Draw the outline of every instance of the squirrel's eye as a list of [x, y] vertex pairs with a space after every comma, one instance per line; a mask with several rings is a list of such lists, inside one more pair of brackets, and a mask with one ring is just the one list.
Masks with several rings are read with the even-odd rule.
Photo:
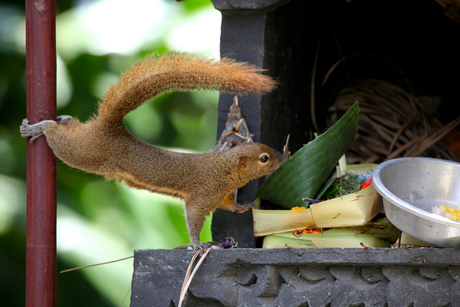
[[269, 156], [267, 155], [261, 155], [259, 159], [262, 163], [264, 163], [268, 162], [269, 158]]

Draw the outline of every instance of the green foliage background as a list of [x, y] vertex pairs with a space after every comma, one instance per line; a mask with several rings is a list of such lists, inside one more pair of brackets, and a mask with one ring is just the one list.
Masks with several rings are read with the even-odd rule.
[[[158, 248], [171, 248], [188, 242], [182, 201], [127, 188], [124, 184], [118, 185], [103, 178], [72, 169], [58, 160], [58, 271], [78, 266], [108, 261], [132, 255], [135, 249]], [[24, 33], [24, 3], [11, 0], [0, 2], [0, 290], [3, 306], [23, 306], [25, 290], [26, 204], [26, 141], [20, 137], [19, 126], [26, 113], [26, 85]], [[152, 31], [152, 39], [148, 39], [129, 52], [94, 52], [91, 45], [79, 31], [79, 25], [75, 20], [75, 10], [78, 6], [99, 1], [81, 1], [57, 0], [58, 104], [58, 114], [68, 114], [85, 121], [94, 112], [96, 103], [110, 84], [137, 59], [154, 51], [160, 53], [177, 46], [172, 47], [168, 40], [173, 34], [173, 30], [214, 9], [209, 0], [177, 2], [170, 0], [150, 0], [164, 3], [171, 18], [157, 31]], [[164, 95], [144, 105], [127, 117], [127, 127], [133, 134], [150, 143], [169, 148], [180, 148], [197, 151], [206, 151], [213, 146], [216, 135], [217, 107], [218, 93], [200, 92], [196, 93], [175, 93]], [[57, 275], [57, 306], [119, 306], [129, 291], [132, 271], [132, 259], [122, 262]], [[209, 221], [201, 238], [210, 241]], [[129, 306], [129, 295], [123, 305]], [[213, 56], [208, 50], [204, 50], [206, 55]], [[198, 38], [203, 33], [195, 33]], [[218, 50], [218, 41], [214, 49]]]

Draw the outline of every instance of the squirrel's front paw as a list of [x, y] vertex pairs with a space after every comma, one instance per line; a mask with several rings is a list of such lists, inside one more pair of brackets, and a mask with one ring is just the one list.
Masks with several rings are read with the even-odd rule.
[[258, 206], [253, 202], [245, 202], [243, 205], [239, 204], [238, 203], [235, 212], [238, 213], [243, 213], [249, 210], [255, 208], [253, 209], [258, 209]]

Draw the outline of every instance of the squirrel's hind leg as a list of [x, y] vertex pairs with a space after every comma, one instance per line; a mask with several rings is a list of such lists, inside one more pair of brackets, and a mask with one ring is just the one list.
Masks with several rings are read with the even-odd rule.
[[44, 120], [40, 122], [33, 124], [29, 124], [28, 119], [24, 119], [20, 127], [21, 136], [25, 138], [31, 137], [30, 143], [35, 141], [39, 137], [44, 134], [44, 133], [48, 128], [57, 124], [64, 124], [74, 119], [70, 116], [65, 115], [63, 116], [58, 116], [57, 121], [49, 120]]

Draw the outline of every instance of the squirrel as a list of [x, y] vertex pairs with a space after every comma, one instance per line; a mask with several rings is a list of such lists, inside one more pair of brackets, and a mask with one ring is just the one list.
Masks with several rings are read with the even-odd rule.
[[256, 93], [261, 94], [269, 92], [276, 86], [276, 82], [268, 76], [260, 74], [262, 70], [248, 64], [226, 59], [215, 61], [180, 53], [167, 53], [161, 56], [151, 55], [136, 63], [122, 75], [118, 82], [110, 87], [99, 104], [97, 113], [84, 124], [70, 116], [60, 116], [55, 120], [44, 120], [31, 125], [25, 118], [20, 128], [22, 137], [31, 137], [30, 142], [43, 135], [56, 156], [70, 166], [92, 173], [103, 175], [108, 180], [124, 181], [128, 186], [184, 199], [186, 222], [190, 241], [195, 250], [204, 251], [211, 244], [200, 242], [200, 234], [205, 220], [205, 216], [219, 208], [237, 212], [243, 212], [249, 209], [249, 205], [238, 205], [231, 194], [252, 180], [270, 174], [285, 161], [286, 156], [266, 145], [259, 143], [241, 144], [225, 152], [183, 153], [174, 152], [159, 148], [138, 139], [128, 132], [124, 125], [124, 117], [147, 100], [164, 92], [209, 89], [238, 94]]

